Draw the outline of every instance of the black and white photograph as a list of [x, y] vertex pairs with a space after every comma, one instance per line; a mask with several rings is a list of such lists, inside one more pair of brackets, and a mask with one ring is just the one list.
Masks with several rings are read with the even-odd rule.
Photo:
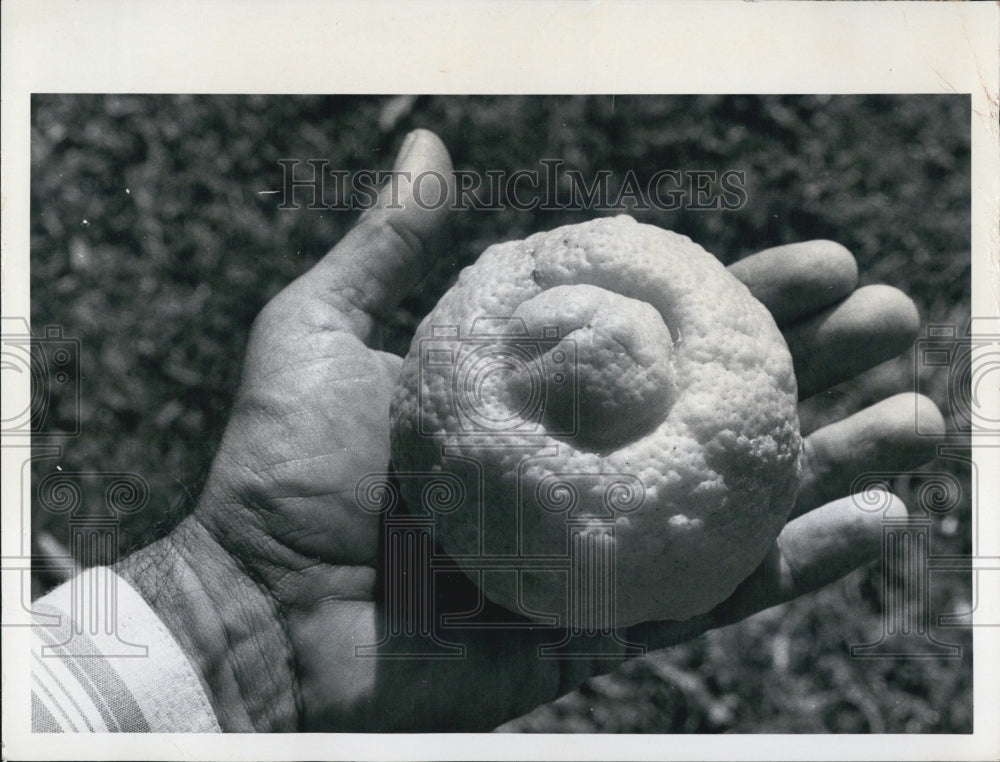
[[4, 631], [17, 636], [24, 684], [3, 697], [19, 704], [19, 758], [108, 758], [163, 733], [188, 744], [142, 754], [170, 758], [338, 758], [771, 757], [912, 758], [924, 738], [935, 758], [990, 759], [997, 736], [983, 713], [997, 691], [977, 675], [996, 661], [995, 468], [1000, 446], [1000, 317], [988, 298], [998, 239], [982, 236], [980, 152], [995, 166], [997, 145], [981, 146], [983, 94], [969, 88], [787, 87], [678, 92], [670, 87], [461, 89], [338, 86], [333, 66], [327, 90], [214, 87], [34, 88], [20, 95], [27, 149], [21, 210], [24, 251], [3, 250]]

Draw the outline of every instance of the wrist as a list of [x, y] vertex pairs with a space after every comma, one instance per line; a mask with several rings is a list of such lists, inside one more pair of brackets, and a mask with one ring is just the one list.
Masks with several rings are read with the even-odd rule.
[[224, 731], [241, 732], [295, 730], [297, 723], [290, 650], [275, 601], [261, 589], [197, 519], [188, 516], [170, 535], [118, 562], [114, 570], [136, 589], [161, 619], [190, 660], [213, 707], [220, 726]]

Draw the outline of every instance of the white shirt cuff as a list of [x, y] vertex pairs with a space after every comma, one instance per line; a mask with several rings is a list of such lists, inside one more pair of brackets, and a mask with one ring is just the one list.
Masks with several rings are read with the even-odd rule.
[[106, 566], [89, 569], [35, 601], [32, 646], [32, 726], [34, 732], [220, 732], [218, 722], [194, 668], [169, 631], [138, 592]]

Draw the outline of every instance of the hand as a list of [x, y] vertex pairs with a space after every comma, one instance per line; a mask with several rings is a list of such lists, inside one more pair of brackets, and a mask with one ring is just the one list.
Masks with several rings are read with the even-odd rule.
[[[248, 347], [241, 389], [207, 484], [195, 510], [170, 536], [124, 560], [118, 569], [156, 608], [196, 665], [224, 729], [238, 731], [488, 730], [568, 691], [591, 674], [612, 668], [613, 660], [537, 660], [536, 651], [544, 636], [536, 630], [448, 630], [447, 640], [465, 645], [465, 658], [453, 660], [357, 658], [354, 647], [378, 643], [384, 631], [380, 601], [380, 517], [356, 506], [354, 488], [364, 475], [387, 472], [389, 464], [389, 402], [402, 359], [374, 348], [378, 320], [395, 306], [429, 264], [431, 238], [444, 222], [447, 206], [429, 211], [409, 202], [407, 183], [399, 182], [403, 209], [371, 209], [331, 252], [272, 301], [257, 320]], [[804, 480], [794, 514], [765, 563], [725, 602], [707, 614], [685, 622], [650, 623], [630, 629], [627, 638], [654, 648], [676, 643], [818, 588], [876, 557], [880, 548], [880, 516], [860, 512], [846, 495], [853, 478], [863, 471], [910, 468], [932, 457], [926, 438], [914, 436], [914, 398], [903, 394], [810, 433], [804, 443]], [[770, 308], [790, 343], [803, 399], [906, 349], [919, 329], [915, 309], [903, 294], [880, 286], [856, 290], [855, 260], [838, 245], [822, 242], [770, 250], [736, 263], [731, 269]], [[395, 170], [414, 172], [433, 170], [451, 178], [448, 152], [434, 135], [420, 130], [407, 137]], [[475, 593], [459, 580], [440, 600], [460, 611]]]

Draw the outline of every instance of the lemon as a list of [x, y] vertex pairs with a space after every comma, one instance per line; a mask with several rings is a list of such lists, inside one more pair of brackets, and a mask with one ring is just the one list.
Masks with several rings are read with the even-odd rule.
[[[720, 603], [760, 564], [785, 522], [797, 491], [800, 447], [796, 385], [790, 353], [768, 310], [706, 250], [683, 236], [621, 216], [568, 226], [488, 248], [460, 277], [418, 328], [400, 374], [391, 407], [392, 461], [411, 512], [431, 511], [438, 542], [489, 598], [510, 610], [541, 621], [583, 620], [625, 626], [641, 621], [690, 618]], [[455, 504], [437, 511], [425, 488], [438, 474], [462, 485]], [[604, 607], [611, 615], [582, 611], [589, 606]]]

